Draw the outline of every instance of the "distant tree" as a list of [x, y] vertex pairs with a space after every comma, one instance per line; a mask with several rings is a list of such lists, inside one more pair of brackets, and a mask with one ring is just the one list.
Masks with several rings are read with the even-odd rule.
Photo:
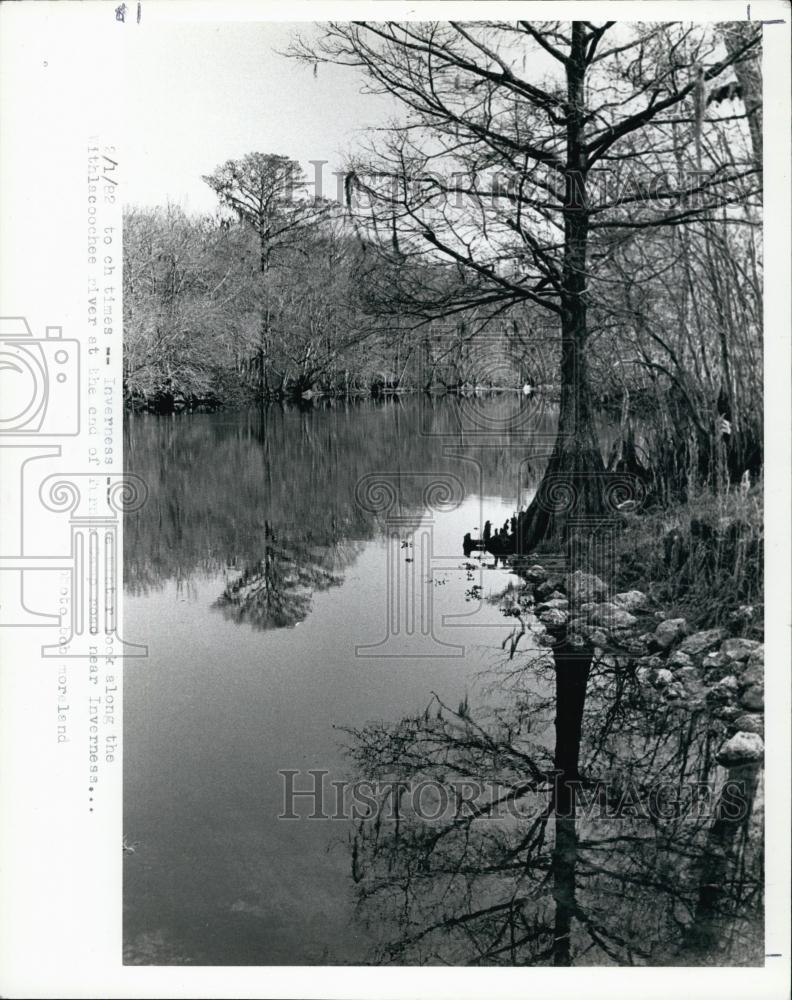
[[229, 160], [203, 179], [217, 194], [221, 203], [254, 231], [259, 245], [259, 270], [262, 277], [262, 300], [256, 366], [260, 396], [264, 396], [267, 390], [267, 374], [271, 357], [272, 306], [268, 293], [267, 275], [271, 267], [284, 252], [296, 249], [327, 215], [330, 207], [329, 203], [310, 194], [302, 171], [297, 162], [285, 156], [272, 154], [250, 153], [240, 159]]
[[124, 216], [124, 382], [127, 398], [153, 401], [158, 399], [167, 410], [177, 398], [200, 398], [219, 391], [226, 372], [233, 368], [237, 341], [243, 340], [250, 300], [244, 277], [244, 255], [250, 250], [239, 228], [221, 226], [212, 217], [190, 217], [177, 205], [153, 209], [129, 209]]

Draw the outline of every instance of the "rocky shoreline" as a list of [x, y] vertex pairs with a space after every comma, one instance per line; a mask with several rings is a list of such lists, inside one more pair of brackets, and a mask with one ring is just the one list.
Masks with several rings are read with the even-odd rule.
[[661, 610], [653, 609], [649, 596], [638, 589], [614, 593], [600, 577], [580, 571], [560, 576], [537, 564], [521, 567], [516, 559], [514, 568], [527, 583], [521, 596], [502, 608], [504, 615], [531, 616], [529, 627], [542, 645], [553, 647], [563, 645], [568, 651], [594, 655], [601, 663], [604, 659], [633, 675], [643, 694], [650, 699], [660, 699], [682, 713], [701, 711], [722, 722], [725, 739], [717, 754], [717, 762], [728, 768], [762, 761], [764, 753], [764, 643], [732, 634], [729, 628], [719, 627], [696, 631], [684, 618], [670, 618]]

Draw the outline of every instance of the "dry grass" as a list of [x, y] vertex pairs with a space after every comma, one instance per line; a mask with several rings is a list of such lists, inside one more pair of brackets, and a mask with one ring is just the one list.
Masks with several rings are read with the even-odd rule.
[[[619, 587], [634, 587], [647, 590], [661, 606], [686, 618], [691, 626], [698, 627], [727, 624], [738, 634], [761, 637], [763, 630], [764, 578], [762, 482], [748, 490], [732, 487], [719, 493], [701, 492], [685, 502], [656, 511], [628, 516], [617, 544], [616, 581]], [[754, 613], [739, 610], [751, 607]]]

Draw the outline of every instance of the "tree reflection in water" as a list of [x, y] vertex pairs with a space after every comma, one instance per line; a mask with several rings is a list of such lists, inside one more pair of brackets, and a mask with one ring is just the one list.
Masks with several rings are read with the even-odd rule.
[[[584, 657], [564, 649], [536, 650], [516, 668], [511, 662], [490, 689], [492, 705], [473, 716], [464, 704], [456, 710], [435, 700], [421, 717], [351, 730], [349, 751], [357, 770], [368, 779], [439, 782], [456, 806], [433, 823], [403, 809], [397, 820], [364, 819], [357, 822], [351, 848], [361, 918], [380, 932], [380, 961], [412, 964], [599, 965], [747, 965], [763, 963], [761, 809], [757, 766], [725, 772], [713, 759], [723, 737], [722, 724], [662, 703], [646, 703], [625, 662]], [[466, 806], [464, 787], [472, 781], [487, 784], [488, 792]], [[741, 782], [742, 795], [724, 782]]]
[[348, 542], [343, 549], [327, 547], [308, 549], [297, 544], [287, 546], [279, 544], [272, 527], [265, 522], [263, 555], [261, 559], [245, 567], [241, 574], [228, 583], [216, 603], [225, 616], [238, 623], [246, 622], [260, 629], [282, 628], [292, 626], [304, 620], [310, 614], [313, 593], [341, 585], [343, 578], [338, 571], [354, 559], [358, 549]]
[[[125, 421], [126, 468], [146, 480], [148, 503], [125, 519], [125, 589], [134, 594], [161, 588], [172, 580], [188, 585], [198, 578], [226, 574], [227, 582], [214, 605], [232, 620], [265, 629], [295, 625], [310, 613], [311, 593], [336, 585], [362, 550], [362, 542], [384, 531], [383, 519], [355, 502], [356, 484], [374, 471], [396, 476], [401, 514], [422, 511], [424, 483], [414, 472], [453, 473], [464, 478], [466, 495], [495, 494], [527, 487], [543, 470], [546, 449], [542, 443], [556, 426], [552, 409], [536, 417], [531, 426], [546, 433], [532, 442], [517, 416], [530, 405], [520, 395], [486, 400], [488, 420], [497, 429], [483, 449], [463, 429], [466, 401], [392, 398], [380, 402], [324, 400], [301, 406], [274, 405], [241, 413], [199, 414], [168, 419], [129, 415]], [[449, 444], [470, 455], [470, 463], [442, 453]]]

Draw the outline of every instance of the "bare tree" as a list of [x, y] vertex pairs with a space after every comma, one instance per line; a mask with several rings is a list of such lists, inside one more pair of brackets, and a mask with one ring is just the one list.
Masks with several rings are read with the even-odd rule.
[[[327, 60], [362, 71], [373, 91], [391, 93], [404, 108], [405, 119], [374, 139], [371, 151], [350, 165], [346, 191], [384, 254], [401, 263], [431, 259], [443, 263], [459, 280], [438, 303], [420, 287], [407, 289], [414, 309], [425, 314], [486, 307], [496, 314], [528, 302], [550, 313], [560, 332], [561, 403], [557, 439], [546, 476], [565, 479], [579, 493], [576, 511], [598, 515], [603, 509], [601, 482], [602, 461], [593, 430], [588, 341], [592, 278], [607, 259], [611, 238], [711, 218], [718, 207], [744, 198], [760, 184], [757, 165], [724, 158], [701, 160], [708, 87], [724, 80], [757, 50], [762, 35], [753, 27], [726, 48], [713, 26], [679, 24], [629, 25], [612, 22], [454, 22], [361, 22], [328, 24], [318, 41], [295, 40], [291, 54], [314, 65]], [[565, 514], [555, 513], [542, 486], [519, 526], [522, 551], [566, 528]], [[672, 167], [678, 144], [695, 145], [701, 169], [669, 186], [652, 184], [659, 168]], [[627, 173], [641, 186], [630, 194], [606, 189], [608, 178]]]
[[256, 364], [260, 396], [264, 397], [267, 390], [267, 373], [271, 350], [270, 336], [273, 317], [268, 293], [267, 278], [270, 268], [280, 255], [299, 246], [308, 231], [312, 231], [327, 214], [329, 203], [309, 195], [304, 176], [298, 164], [284, 155], [251, 153], [238, 160], [229, 160], [203, 179], [217, 194], [222, 204], [253, 229], [259, 242], [259, 268], [262, 278], [262, 294], [261, 319]]

